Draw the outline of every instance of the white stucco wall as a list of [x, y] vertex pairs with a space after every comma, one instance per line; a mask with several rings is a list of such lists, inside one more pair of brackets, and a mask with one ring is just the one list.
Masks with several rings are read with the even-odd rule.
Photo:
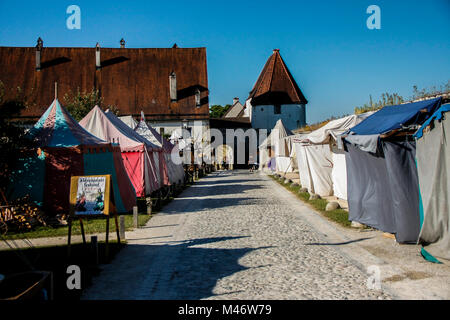
[[278, 120], [281, 119], [285, 125], [289, 130], [294, 130], [306, 124], [306, 114], [305, 105], [281, 105], [281, 114], [274, 114], [275, 108], [273, 105], [264, 105], [252, 106], [251, 111], [251, 119], [252, 127], [258, 129], [265, 129], [269, 130], [273, 128]]

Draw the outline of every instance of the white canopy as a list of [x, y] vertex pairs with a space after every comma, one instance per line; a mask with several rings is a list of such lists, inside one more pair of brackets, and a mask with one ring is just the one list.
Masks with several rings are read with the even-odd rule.
[[[261, 162], [260, 170], [265, 166], [270, 159], [270, 155], [268, 153], [267, 148], [270, 147], [274, 150], [274, 157], [289, 157], [289, 150], [288, 141], [283, 138], [294, 134], [291, 131], [285, 127], [281, 119], [279, 119], [274, 127], [270, 133], [265, 140], [261, 143], [259, 147], [260, 153], [260, 164]], [[281, 172], [283, 168], [286, 167], [286, 160], [279, 160], [280, 168], [276, 168]]]
[[339, 150], [334, 145], [339, 136], [347, 131], [368, 117], [373, 112], [357, 115], [352, 115], [331, 121], [322, 127], [308, 134], [292, 138], [296, 146], [297, 158], [301, 182], [302, 186], [308, 188], [309, 192], [318, 194], [324, 196], [334, 195], [343, 199], [347, 199], [347, 176], [345, 159], [345, 155]]
[[171, 184], [178, 183], [182, 183], [184, 180], [184, 171], [183, 166], [178, 154], [178, 147], [176, 147], [159, 134], [158, 132], [145, 121], [145, 117], [143, 113], [141, 113], [141, 120], [135, 128], [135, 132], [142, 136], [149, 141], [158, 146], [163, 148], [163, 155], [167, 169], [168, 178]]
[[134, 130], [137, 126], [137, 123], [135, 119], [130, 115], [126, 116], [121, 116], [118, 118], [122, 121], [132, 129]]

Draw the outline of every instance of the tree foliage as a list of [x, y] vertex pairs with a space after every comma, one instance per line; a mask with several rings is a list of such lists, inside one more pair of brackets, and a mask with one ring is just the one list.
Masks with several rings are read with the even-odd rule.
[[210, 108], [210, 114], [209, 112], [210, 118], [221, 118], [228, 110], [231, 106], [232, 105], [228, 104], [224, 106], [220, 105], [212, 105]]
[[80, 121], [82, 119], [97, 105], [103, 109], [103, 110], [110, 109], [114, 114], [118, 115], [119, 111], [117, 107], [113, 106], [103, 106], [103, 99], [100, 95], [98, 90], [94, 89], [89, 92], [80, 92], [79, 87], [76, 92], [70, 92], [65, 94], [63, 98], [63, 104], [71, 115], [76, 121]]
[[0, 187], [4, 192], [4, 188], [9, 182], [10, 176], [15, 166], [23, 151], [27, 150], [32, 145], [30, 140], [26, 138], [25, 127], [23, 122], [16, 120], [22, 111], [28, 107], [28, 99], [20, 88], [16, 88], [15, 97], [11, 99], [5, 99], [5, 91], [6, 89], [0, 80], [0, 114], [2, 115], [0, 118]]

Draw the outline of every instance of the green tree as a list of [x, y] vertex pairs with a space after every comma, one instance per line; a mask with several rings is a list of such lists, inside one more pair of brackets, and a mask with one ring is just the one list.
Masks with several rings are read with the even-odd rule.
[[224, 106], [218, 105], [214, 105], [210, 107], [210, 118], [221, 118], [228, 110], [231, 106], [232, 105], [228, 104]]
[[119, 110], [117, 107], [108, 105], [109, 106], [103, 106], [103, 99], [100, 95], [98, 90], [94, 89], [89, 92], [80, 92], [79, 87], [75, 93], [71, 92], [65, 94], [63, 98], [64, 105], [73, 118], [77, 121], [79, 121], [82, 119], [97, 105], [103, 109], [103, 110], [110, 109], [113, 113], [117, 115], [119, 114]]
[[[24, 128], [24, 123], [17, 120], [22, 110], [26, 109], [28, 106], [27, 97], [25, 96], [20, 88], [16, 88], [15, 98], [9, 99], [5, 99], [5, 91], [6, 89], [0, 80], [0, 114], [2, 115], [0, 118], [0, 191], [5, 192], [4, 187], [9, 184], [9, 179], [14, 168], [22, 153], [32, 146], [32, 142], [26, 138], [26, 134]], [[0, 197], [0, 202], [4, 200]]]

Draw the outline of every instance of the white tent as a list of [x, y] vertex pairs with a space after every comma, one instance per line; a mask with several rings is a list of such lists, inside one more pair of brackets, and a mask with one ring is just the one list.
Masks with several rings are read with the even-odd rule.
[[290, 157], [290, 149], [288, 144], [288, 140], [284, 139], [285, 137], [293, 135], [291, 131], [285, 127], [281, 119], [276, 122], [276, 124], [270, 133], [265, 140], [261, 143], [259, 147], [260, 161], [260, 169], [264, 169], [267, 165], [271, 157], [268, 151], [269, 146], [272, 151], [276, 162], [276, 170], [284, 172], [284, 171], [289, 169]]
[[137, 126], [138, 124], [134, 118], [130, 115], [126, 116], [121, 116], [118, 118], [132, 129], [134, 130]]
[[141, 112], [141, 119], [135, 128], [134, 131], [149, 141], [163, 149], [163, 155], [167, 169], [168, 179], [171, 184], [181, 184], [184, 180], [184, 171], [181, 159], [178, 154], [178, 147], [176, 147], [159, 134], [155, 129], [146, 123], [144, 114]]
[[293, 139], [297, 156], [300, 178], [302, 186], [308, 188], [309, 192], [325, 196], [335, 195], [335, 196], [343, 199], [347, 199], [347, 176], [345, 158], [344, 153], [336, 148], [336, 142], [339, 138], [338, 136], [342, 134], [362, 121], [372, 113], [366, 113], [364, 114], [347, 116], [336, 120], [332, 120], [322, 127], [306, 135]]

